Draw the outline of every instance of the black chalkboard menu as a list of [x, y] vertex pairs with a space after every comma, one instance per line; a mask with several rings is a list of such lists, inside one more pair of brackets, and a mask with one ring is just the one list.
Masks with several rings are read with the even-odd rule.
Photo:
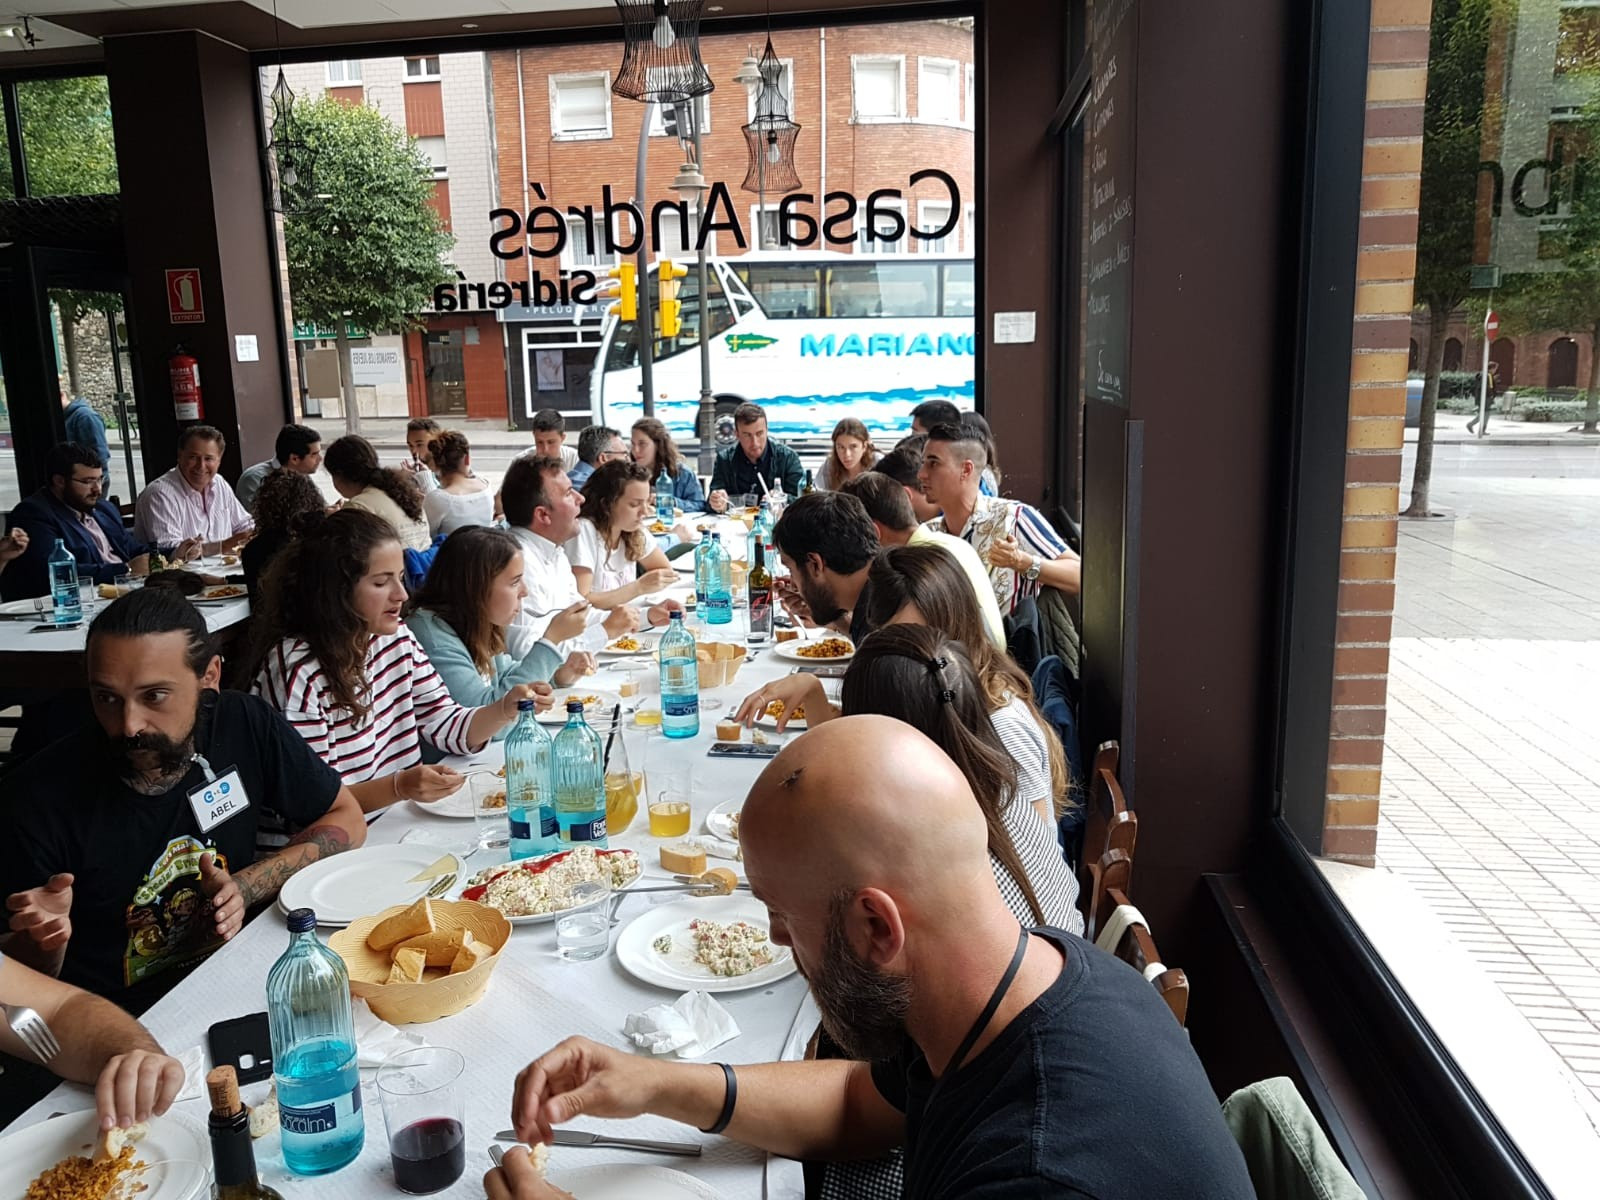
[[1129, 341], [1134, 237], [1135, 103], [1138, 0], [1097, 0], [1092, 6], [1090, 35], [1093, 83], [1088, 112], [1089, 197], [1088, 274], [1085, 349], [1085, 384], [1087, 395], [1126, 407], [1128, 400]]

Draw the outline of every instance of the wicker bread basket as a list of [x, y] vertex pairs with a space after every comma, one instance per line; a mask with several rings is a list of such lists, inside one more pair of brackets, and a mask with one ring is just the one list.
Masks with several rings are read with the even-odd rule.
[[437, 929], [449, 932], [463, 927], [470, 930], [475, 940], [489, 945], [494, 953], [469, 970], [452, 976], [443, 968], [429, 968], [422, 983], [386, 983], [391, 968], [391, 954], [368, 949], [365, 939], [378, 922], [409, 907], [404, 904], [358, 920], [329, 937], [328, 945], [342, 958], [349, 974], [352, 995], [365, 1000], [376, 1015], [392, 1024], [424, 1023], [461, 1012], [481, 998], [511, 932], [511, 925], [501, 912], [476, 902], [434, 900], [431, 904]]

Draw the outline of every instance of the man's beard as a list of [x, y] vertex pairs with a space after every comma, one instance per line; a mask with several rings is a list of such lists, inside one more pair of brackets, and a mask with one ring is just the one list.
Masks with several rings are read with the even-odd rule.
[[[157, 795], [186, 773], [194, 757], [194, 724], [180, 741], [150, 730], [131, 736], [108, 736], [107, 744], [122, 779], [137, 790], [146, 791], [155, 787]], [[153, 765], [147, 768], [136, 765], [135, 755], [154, 755]], [[199, 708], [197, 704], [196, 723], [199, 716]]]
[[844, 614], [830, 585], [805, 576], [798, 578], [798, 589], [809, 610], [813, 623], [817, 625], [828, 625]]
[[853, 951], [844, 932], [844, 916], [852, 898], [840, 895], [831, 904], [820, 969], [808, 979], [826, 1032], [848, 1056], [861, 1061], [878, 1061], [890, 1057], [902, 1047], [913, 987], [909, 979], [879, 971]]

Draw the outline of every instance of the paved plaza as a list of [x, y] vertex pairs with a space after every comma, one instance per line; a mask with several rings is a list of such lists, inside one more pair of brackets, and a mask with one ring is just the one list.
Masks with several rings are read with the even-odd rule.
[[[1498, 444], [1450, 441], [1437, 447], [1432, 501], [1449, 519], [1400, 524], [1378, 865], [1405, 877], [1433, 908], [1459, 941], [1600, 1102], [1600, 443], [1569, 438], [1547, 445]], [[1414, 447], [1407, 448], [1401, 504], [1409, 491]]]

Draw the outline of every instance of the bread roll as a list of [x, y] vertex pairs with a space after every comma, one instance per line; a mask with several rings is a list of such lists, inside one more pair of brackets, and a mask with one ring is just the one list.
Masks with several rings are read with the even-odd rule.
[[381, 952], [387, 950], [405, 940], [434, 932], [436, 927], [430, 901], [425, 897], [403, 911], [379, 922], [368, 935], [367, 944], [370, 949]]
[[144, 1138], [148, 1132], [148, 1124], [141, 1122], [127, 1127], [115, 1126], [108, 1130], [103, 1131], [97, 1141], [93, 1161], [98, 1162], [115, 1160], [120, 1154], [124, 1146], [138, 1141]]
[[390, 984], [421, 982], [426, 965], [426, 953], [421, 948], [397, 949], [393, 959], [389, 976], [386, 982]]
[[698, 876], [706, 870], [707, 858], [703, 847], [697, 842], [690, 841], [661, 846], [660, 859], [662, 868], [670, 873]]
[[439, 930], [403, 941], [395, 947], [395, 953], [405, 949], [422, 949], [426, 956], [426, 967], [448, 967], [464, 944], [472, 938], [471, 932], [463, 927], [452, 931]]
[[449, 966], [449, 974], [462, 973], [471, 969], [492, 955], [493, 949], [487, 943], [469, 940], [461, 946]]

